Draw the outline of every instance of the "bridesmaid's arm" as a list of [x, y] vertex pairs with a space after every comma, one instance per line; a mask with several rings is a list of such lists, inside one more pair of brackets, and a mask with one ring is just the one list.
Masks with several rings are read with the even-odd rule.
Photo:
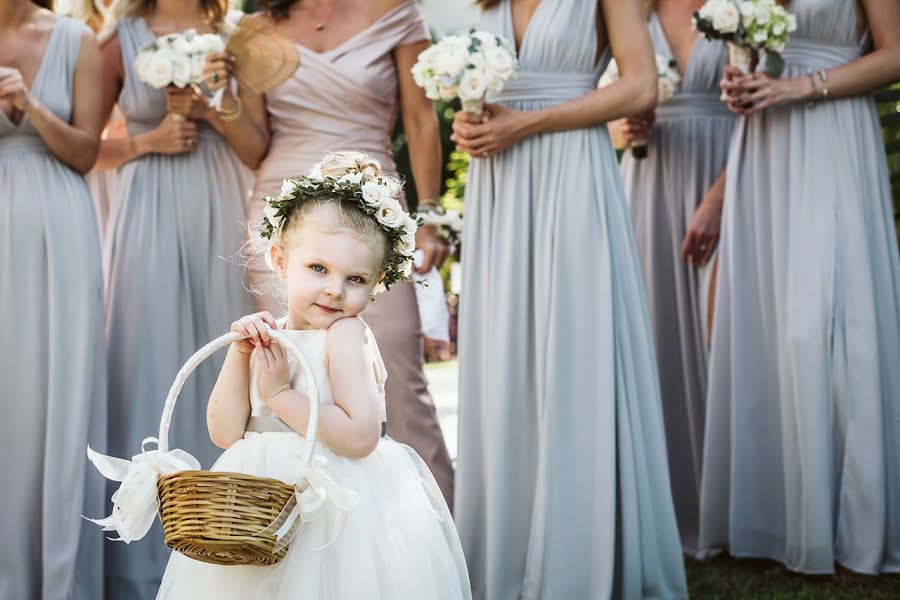
[[900, 80], [900, 4], [894, 0], [862, 0], [863, 9], [873, 38], [875, 50], [858, 59], [826, 71], [827, 81], [822, 81], [819, 75], [814, 76], [816, 84], [814, 89], [811, 77], [806, 75], [787, 79], [774, 79], [763, 73], [756, 73], [741, 78], [729, 72], [721, 87], [729, 96], [727, 104], [732, 111], [744, 114], [751, 114], [772, 106], [822, 99], [823, 89], [827, 89], [827, 99], [858, 96], [870, 93], [886, 85]]
[[[442, 171], [441, 148], [438, 122], [432, 101], [427, 98], [423, 89], [416, 85], [411, 72], [419, 54], [430, 45], [428, 40], [395, 48], [394, 55], [398, 73], [401, 114], [405, 134], [408, 140], [410, 160], [420, 206], [438, 203]], [[440, 268], [449, 254], [449, 245], [434, 225], [424, 225], [416, 231], [416, 245], [424, 254], [424, 259], [415, 271], [419, 273], [428, 272], [433, 266]]]
[[453, 138], [461, 149], [475, 156], [485, 156], [502, 151], [521, 141], [543, 133], [566, 131], [597, 126], [616, 119], [653, 110], [656, 104], [658, 93], [654, 53], [647, 26], [644, 4], [641, 0], [599, 0], [610, 45], [622, 76], [615, 83], [559, 105], [536, 111], [517, 111], [498, 105], [486, 105], [486, 119], [481, 124], [465, 113], [457, 113]]
[[416, 85], [411, 72], [419, 54], [430, 46], [428, 40], [396, 48], [394, 54], [399, 80], [399, 90], [401, 114], [405, 134], [409, 144], [410, 159], [418, 197], [423, 200], [436, 200], [439, 196], [442, 164], [438, 122], [433, 103], [425, 94], [424, 90]]
[[99, 109], [100, 58], [97, 41], [92, 33], [86, 32], [82, 38], [74, 75], [72, 103], [72, 120], [71, 124], [60, 119], [32, 96], [25, 88], [17, 71], [13, 77], [3, 79], [4, 85], [8, 80], [11, 85], [2, 90], [11, 89], [9, 93], [18, 95], [14, 101], [49, 147], [55, 156], [77, 172], [84, 174], [92, 168], [97, 156], [101, 127]]
[[[105, 139], [101, 141], [96, 165], [97, 169], [113, 169], [151, 153], [177, 154], [191, 150], [193, 146], [188, 140], [196, 138], [196, 125], [189, 120], [179, 121], [168, 115], [157, 129], [139, 134]], [[100, 100], [101, 114], [101, 123], [105, 127], [121, 92], [124, 79], [124, 69], [119, 38], [115, 35], [101, 45], [100, 53], [102, 72]]]

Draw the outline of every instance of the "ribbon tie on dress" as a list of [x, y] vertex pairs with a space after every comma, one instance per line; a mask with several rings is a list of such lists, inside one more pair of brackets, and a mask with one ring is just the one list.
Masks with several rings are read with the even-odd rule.
[[146, 450], [145, 446], [152, 441], [159, 445], [159, 439], [149, 436], [141, 443], [141, 453], [133, 457], [131, 461], [103, 455], [87, 448], [88, 457], [105, 478], [121, 482], [119, 489], [112, 495], [113, 507], [112, 514], [104, 519], [86, 519], [102, 526], [104, 531], [117, 531], [120, 537], [109, 539], [129, 543], [144, 537], [154, 521], [159, 507], [157, 487], [157, 476], [188, 470], [200, 470], [200, 465], [196, 458], [179, 448], [161, 454], [158, 450]]
[[347, 514], [358, 501], [358, 494], [340, 486], [327, 471], [327, 459], [323, 456], [317, 455], [295, 486], [295, 492], [280, 513], [270, 525], [255, 535], [274, 536], [277, 540], [272, 552], [278, 552], [291, 542], [303, 524], [319, 518], [324, 512], [326, 505], [330, 505], [336, 513], [331, 531], [331, 539], [324, 545], [314, 550], [321, 550], [327, 548], [339, 537], [346, 520]]

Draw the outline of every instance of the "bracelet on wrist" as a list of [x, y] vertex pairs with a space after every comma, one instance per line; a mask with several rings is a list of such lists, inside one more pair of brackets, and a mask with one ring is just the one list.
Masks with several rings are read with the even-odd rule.
[[242, 112], [242, 101], [238, 96], [234, 96], [235, 105], [232, 109], [226, 110], [217, 109], [217, 113], [224, 122], [230, 122], [235, 120], [241, 116]]
[[442, 205], [436, 200], [428, 198], [421, 201], [418, 205], [416, 210], [417, 214], [432, 213], [440, 215], [444, 215], [446, 211]]

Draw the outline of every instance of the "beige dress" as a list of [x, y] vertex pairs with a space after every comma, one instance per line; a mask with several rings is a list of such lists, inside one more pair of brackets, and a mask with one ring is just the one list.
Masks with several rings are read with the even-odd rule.
[[[385, 172], [393, 172], [396, 168], [391, 152], [391, 137], [398, 110], [398, 79], [393, 54], [395, 48], [428, 39], [428, 33], [414, 1], [408, 1], [397, 6], [360, 32], [330, 51], [320, 53], [299, 45], [301, 65], [292, 78], [266, 95], [272, 139], [269, 151], [259, 170], [254, 191], [247, 204], [247, 219], [252, 222], [261, 218], [262, 196], [277, 193], [284, 178], [295, 177], [307, 171], [330, 150], [362, 150], [379, 160]], [[414, 290], [410, 284], [396, 285], [367, 309], [363, 316], [377, 337], [389, 375], [386, 386], [388, 422], [388, 435], [414, 448], [430, 468], [448, 503], [452, 507], [453, 489], [453, 471], [423, 371], [421, 328]], [[261, 298], [262, 308], [274, 308], [272, 299]], [[258, 271], [251, 275], [256, 279], [266, 274]]]

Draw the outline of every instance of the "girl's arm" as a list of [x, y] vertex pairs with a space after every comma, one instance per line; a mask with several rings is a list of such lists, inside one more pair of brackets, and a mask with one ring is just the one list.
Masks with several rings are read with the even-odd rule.
[[[213, 110], [207, 119], [213, 127], [223, 135], [232, 147], [240, 160], [251, 169], [257, 169], [268, 150], [270, 138], [265, 98], [262, 94], [254, 95], [242, 89], [238, 89], [238, 99], [232, 94], [230, 82], [234, 68], [231, 58], [223, 53], [213, 53], [208, 56], [204, 72], [204, 77], [210, 90], [215, 91], [225, 87], [221, 109], [223, 115], [230, 115], [226, 121]], [[216, 82], [212, 81], [215, 75]]]
[[786, 79], [774, 79], [763, 73], [759, 73], [743, 76], [731, 69], [726, 70], [722, 88], [729, 96], [726, 103], [732, 111], [743, 114], [750, 114], [772, 106], [822, 99], [822, 90], [828, 88], [828, 98], [840, 98], [864, 95], [900, 79], [900, 3], [889, 0], [863, 0], [862, 4], [874, 43], [874, 51], [846, 64], [826, 70], [827, 81], [823, 81], [817, 73], [812, 77], [807, 75]]
[[97, 41], [93, 33], [85, 32], [82, 38], [74, 75], [72, 113], [71, 124], [60, 119], [30, 94], [18, 70], [0, 67], [0, 96], [13, 95], [13, 104], [27, 116], [35, 129], [56, 157], [76, 171], [83, 174], [89, 171], [94, 164], [97, 156], [101, 126], [99, 105], [100, 57]]
[[[196, 126], [192, 121], [175, 119], [173, 115], [167, 115], [158, 128], [139, 134], [102, 140], [96, 165], [98, 169], [114, 169], [150, 153], [176, 154], [190, 151], [196, 138]], [[115, 35], [101, 45], [100, 53], [102, 66], [101, 97], [101, 123], [105, 126], [119, 97], [124, 79], [124, 68], [118, 35]]]
[[210, 397], [207, 409], [207, 425], [213, 443], [222, 448], [227, 448], [243, 437], [251, 409], [249, 396], [250, 382], [250, 366], [251, 354], [255, 348], [261, 349], [271, 344], [271, 340], [266, 329], [267, 325], [273, 329], [277, 329], [277, 322], [270, 313], [264, 311], [243, 317], [231, 324], [231, 331], [241, 334], [245, 339], [232, 343], [221, 371]]
[[486, 114], [483, 120], [459, 111], [455, 118], [453, 140], [457, 142], [459, 149], [478, 157], [484, 157], [500, 152], [521, 141], [540, 134], [593, 127], [626, 116], [647, 112], [655, 107], [659, 95], [654, 54], [646, 22], [644, 3], [640, 0], [600, 0], [609, 43], [621, 74], [620, 79], [610, 85], [559, 105], [537, 111], [516, 111], [500, 105], [486, 104]]
[[[348, 318], [337, 321], [327, 330], [326, 357], [334, 405], [319, 405], [317, 439], [336, 453], [351, 458], [363, 458], [375, 450], [380, 438], [380, 416], [373, 361], [365, 326], [358, 318]], [[304, 394], [291, 388], [287, 380], [287, 352], [277, 344], [261, 348], [259, 389], [261, 396], [280, 418], [295, 431], [305, 433], [309, 420], [309, 402]]]

